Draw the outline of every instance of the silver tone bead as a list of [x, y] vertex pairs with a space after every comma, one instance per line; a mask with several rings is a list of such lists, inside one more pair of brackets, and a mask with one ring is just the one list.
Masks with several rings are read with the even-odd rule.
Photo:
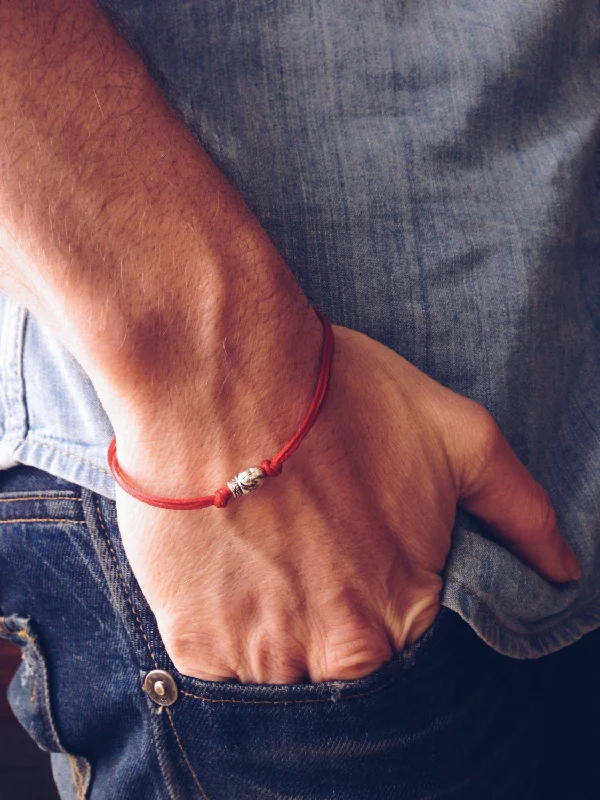
[[262, 484], [266, 476], [261, 467], [250, 467], [236, 475], [236, 476], [226, 483], [235, 498], [245, 494], [247, 494], [256, 489]]

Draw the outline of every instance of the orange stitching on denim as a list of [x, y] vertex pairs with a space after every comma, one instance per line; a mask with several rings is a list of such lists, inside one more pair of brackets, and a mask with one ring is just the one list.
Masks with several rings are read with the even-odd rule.
[[75, 785], [78, 800], [80, 796], [81, 774], [75, 757], [71, 754], [67, 752], [67, 756], [71, 767], [73, 781]]
[[77, 795], [77, 800], [85, 800], [85, 790], [84, 792], [85, 781], [84, 777], [78, 765], [76, 757], [69, 753], [65, 752], [69, 760], [70, 765]]
[[142, 625], [128, 590], [122, 573], [107, 529], [103, 521], [98, 499], [95, 499], [95, 505], [99, 522], [102, 528], [115, 564], [124, 591], [132, 613], [137, 622], [153, 662], [156, 669], [158, 669], [158, 664]]
[[30, 522], [34, 523], [43, 522], [49, 522], [70, 523], [76, 525], [78, 524], [85, 525], [85, 521], [79, 521], [70, 519], [54, 518], [13, 518], [5, 520], [0, 520], [0, 525], [3, 525], [15, 523], [23, 523]]
[[47, 500], [51, 501], [60, 500], [67, 500], [79, 502], [83, 502], [80, 497], [68, 496], [52, 496], [44, 495], [42, 496], [11, 497], [6, 497], [0, 498], [0, 503], [4, 503], [23, 502], [33, 500]]
[[74, 765], [74, 758], [70, 753], [65, 753], [67, 756], [71, 770], [72, 779], [75, 786], [78, 798], [79, 798], [79, 790], [77, 776]]
[[[45, 707], [48, 713], [48, 721], [51, 727], [55, 740], [63, 753], [67, 755], [71, 764], [72, 773], [75, 765], [76, 774], [81, 782], [82, 776], [73, 756], [66, 751], [56, 729], [52, 716], [52, 705], [49, 691], [47, 667], [42, 660], [43, 668], [43, 675], [42, 684], [44, 693]], [[74, 774], [74, 781], [77, 792], [78, 800], [81, 796], [80, 785]], [[28, 639], [34, 641], [33, 637], [25, 634]]]
[[[78, 766], [74, 756], [68, 753], [61, 744], [61, 741], [55, 728], [51, 717], [49, 720], [57, 741], [63, 752], [68, 757], [71, 767], [74, 782], [77, 793], [77, 800], [85, 800], [85, 793], [84, 788], [85, 780]], [[30, 635], [26, 630], [19, 630], [14, 632], [18, 636], [25, 639], [30, 642], [34, 643], [37, 641], [37, 637]], [[47, 684], [46, 675], [42, 682], [44, 691], [44, 695], [47, 709], [51, 709], [51, 703]], [[30, 701], [35, 703], [36, 695], [36, 686], [34, 685]]]
[[167, 714], [178, 745], [181, 751], [196, 784], [202, 793], [205, 800], [210, 800], [199, 781], [199, 780], [193, 768], [183, 747], [179, 736], [177, 732], [173, 721], [171, 712], [169, 708], [165, 706], [165, 710]]
[[64, 450], [40, 441], [28, 435], [28, 443], [37, 446], [49, 449], [66, 456], [72, 459], [88, 465], [101, 472], [109, 476], [111, 475], [110, 471], [99, 466], [90, 461], [75, 455], [66, 450]]
[[[19, 630], [12, 633], [22, 638], [24, 638], [28, 641], [32, 643], [36, 641], [36, 638], [32, 636], [24, 630]], [[35, 701], [37, 692], [36, 691], [36, 687], [34, 682], [31, 696], [30, 697], [30, 702], [33, 704]]]
[[74, 757], [75, 759], [77, 773], [80, 778], [80, 784], [78, 790], [77, 800], [85, 800], [86, 792], [85, 786], [86, 782], [85, 776], [83, 772], [79, 766], [79, 761], [78, 757]]
[[[389, 680], [382, 685], [361, 693], [341, 696], [335, 702], [330, 698], [309, 699], [295, 700], [279, 700], [275, 701], [265, 700], [246, 700], [224, 699], [218, 699], [206, 697], [190, 693], [180, 688], [180, 693], [189, 697], [215, 703], [263, 704], [279, 704], [302, 703], [329, 703], [333, 702], [338, 703], [348, 699], [352, 699], [369, 695], [379, 691], [383, 689], [393, 682], [397, 680], [404, 674], [404, 669], [399, 675], [395, 675]], [[335, 690], [335, 680], [332, 684], [332, 691]]]
[[19, 630], [14, 632], [18, 636], [25, 638], [29, 641], [34, 642], [36, 641], [36, 637], [30, 635], [30, 634], [23, 630]]
[[[146, 644], [156, 668], [158, 668], [158, 664], [145, 633], [141, 622], [136, 612], [121, 571], [118, 562], [108, 531], [103, 521], [101, 511], [98, 500], [95, 498], [95, 505], [99, 522], [102, 528], [114, 561], [124, 590], [132, 612], [138, 623], [139, 628], [146, 642]], [[174, 725], [169, 709], [165, 708], [178, 745], [188, 766], [196, 784], [202, 793], [205, 800], [211, 800], [204, 791], [182, 745], [181, 741]]]

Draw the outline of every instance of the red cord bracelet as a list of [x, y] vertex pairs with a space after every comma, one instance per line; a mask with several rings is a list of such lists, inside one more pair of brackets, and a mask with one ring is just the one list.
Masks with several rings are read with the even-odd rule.
[[116, 437], [113, 436], [108, 449], [107, 458], [109, 467], [116, 482], [126, 493], [149, 505], [174, 510], [188, 510], [205, 508], [213, 505], [220, 508], [226, 507], [230, 499], [250, 492], [259, 487], [266, 477], [275, 477], [281, 473], [283, 462], [294, 453], [314, 423], [321, 409], [325, 396], [330, 375], [334, 341], [333, 331], [330, 322], [321, 311], [314, 308], [324, 328], [324, 338], [321, 356], [320, 370], [315, 393], [307, 414], [295, 435], [273, 458], [264, 460], [259, 467], [251, 467], [239, 473], [224, 486], [220, 488], [212, 495], [183, 499], [171, 498], [149, 494], [135, 488], [126, 478], [117, 460]]

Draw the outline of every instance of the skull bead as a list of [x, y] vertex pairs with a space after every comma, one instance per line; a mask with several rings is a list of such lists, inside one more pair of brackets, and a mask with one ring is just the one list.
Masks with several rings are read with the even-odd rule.
[[266, 476], [261, 467], [250, 467], [237, 474], [234, 478], [227, 482], [227, 486], [231, 491], [234, 497], [236, 497], [247, 494], [256, 489], [261, 485]]

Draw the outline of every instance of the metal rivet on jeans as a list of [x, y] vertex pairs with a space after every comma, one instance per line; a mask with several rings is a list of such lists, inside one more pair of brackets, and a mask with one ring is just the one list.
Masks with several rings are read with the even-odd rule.
[[0, 635], [9, 635], [11, 632], [8, 628], [5, 622], [5, 618], [4, 617], [0, 617]]
[[177, 685], [170, 673], [162, 670], [152, 670], [146, 674], [143, 685], [143, 689], [156, 704], [163, 706], [170, 706], [177, 700], [178, 694], [178, 690]]

